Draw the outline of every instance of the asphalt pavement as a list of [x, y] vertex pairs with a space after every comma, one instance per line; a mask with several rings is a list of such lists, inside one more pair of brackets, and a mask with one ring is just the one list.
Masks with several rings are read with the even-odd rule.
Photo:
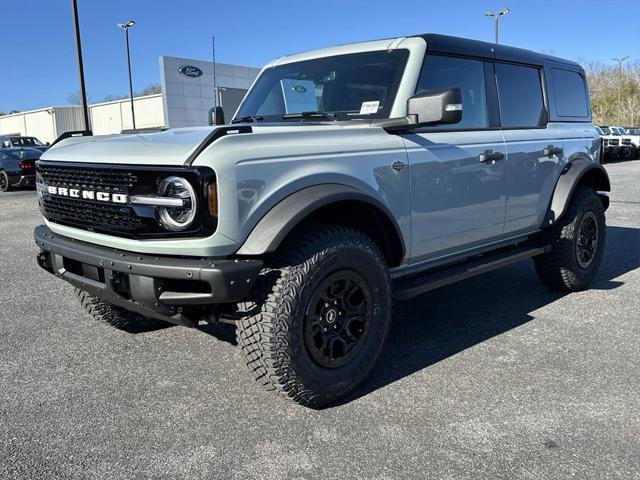
[[591, 290], [566, 296], [546, 289], [538, 281], [530, 261], [448, 286], [397, 306], [390, 340], [371, 378], [344, 403], [321, 412], [302, 408], [263, 391], [250, 379], [235, 344], [233, 327], [226, 325], [198, 330], [175, 327], [135, 334], [125, 333], [95, 322], [82, 311], [70, 286], [37, 268], [31, 230], [40, 222], [34, 191], [19, 191], [0, 195], [0, 478], [123, 478], [326, 479], [489, 478], [493, 479], [640, 478], [640, 160], [605, 165], [613, 182], [604, 263]]

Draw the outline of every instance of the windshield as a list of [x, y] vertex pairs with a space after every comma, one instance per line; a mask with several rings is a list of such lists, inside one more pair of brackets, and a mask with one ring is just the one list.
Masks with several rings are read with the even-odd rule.
[[604, 135], [611, 135], [611, 129], [610, 131], [609, 127], [603, 127], [605, 126], [601, 127], [600, 128]]
[[355, 118], [384, 118], [388, 116], [408, 57], [408, 50], [390, 50], [392, 51], [369, 52], [327, 57], [275, 66], [264, 71], [246, 97], [237, 113], [236, 118], [252, 117], [266, 120], [281, 121], [285, 115], [298, 114], [305, 112], [321, 112], [334, 115], [336, 120], [347, 120]]
[[601, 128], [597, 126], [595, 128], [598, 133], [598, 134], [602, 135], [604, 134]]
[[12, 145], [16, 147], [23, 146], [41, 146], [43, 145], [40, 141], [33, 137], [12, 137], [11, 140]]

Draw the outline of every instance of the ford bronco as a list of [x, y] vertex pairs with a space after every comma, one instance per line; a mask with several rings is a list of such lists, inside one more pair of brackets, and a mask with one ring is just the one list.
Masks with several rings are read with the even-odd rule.
[[38, 197], [45, 223], [35, 229], [39, 266], [74, 285], [81, 305], [96, 319], [130, 331], [162, 322], [192, 327], [217, 322], [235, 323], [238, 345], [252, 374], [261, 385], [301, 404], [316, 408], [334, 403], [363, 381], [379, 356], [389, 329], [394, 301], [410, 299], [426, 291], [522, 260], [532, 259], [542, 283], [565, 292], [586, 289], [595, 276], [603, 256], [609, 179], [600, 162], [600, 140], [592, 122], [584, 71], [576, 63], [512, 47], [432, 34], [340, 46], [282, 57], [265, 66], [228, 125], [173, 129], [158, 133], [100, 136], [81, 135], [60, 139], [43, 155], [37, 166]]

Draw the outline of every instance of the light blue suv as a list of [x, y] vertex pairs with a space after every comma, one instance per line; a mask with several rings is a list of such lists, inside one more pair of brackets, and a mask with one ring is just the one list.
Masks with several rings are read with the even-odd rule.
[[609, 180], [600, 162], [600, 140], [592, 122], [584, 71], [573, 62], [510, 47], [432, 34], [340, 46], [281, 58], [266, 65], [229, 124], [132, 135], [67, 137], [54, 143], [38, 164], [38, 195], [45, 223], [34, 231], [40, 266], [74, 285], [84, 308], [96, 318], [127, 330], [145, 328], [157, 320], [194, 327], [203, 323], [227, 322], [237, 325], [238, 342], [252, 373], [260, 384], [306, 406], [327, 406], [349, 392], [368, 375], [382, 349], [392, 317], [393, 302], [518, 261], [533, 258], [541, 280], [552, 288], [573, 291], [586, 288], [595, 276], [603, 256]]

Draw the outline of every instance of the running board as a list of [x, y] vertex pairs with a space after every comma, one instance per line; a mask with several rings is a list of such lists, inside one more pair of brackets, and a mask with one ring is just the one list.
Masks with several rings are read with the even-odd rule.
[[398, 280], [395, 286], [395, 299], [400, 300], [407, 300], [426, 292], [512, 264], [525, 260], [549, 251], [551, 246], [542, 247], [510, 247], [456, 264], [432, 269], [420, 274], [417, 274]]

